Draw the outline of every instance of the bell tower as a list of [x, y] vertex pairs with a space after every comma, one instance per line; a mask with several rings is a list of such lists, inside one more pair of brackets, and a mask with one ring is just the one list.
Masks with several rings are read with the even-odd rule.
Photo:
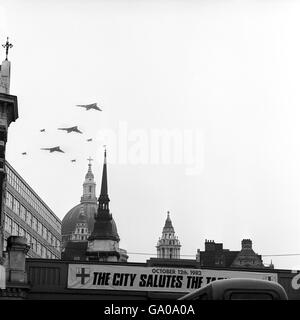
[[121, 256], [119, 246], [119, 242], [120, 240], [115, 222], [109, 209], [109, 204], [110, 200], [108, 194], [107, 176], [107, 172], [106, 149], [104, 152], [104, 161], [102, 174], [102, 178], [101, 191], [98, 201], [98, 210], [95, 219], [94, 228], [91, 235], [88, 239], [88, 247], [86, 255], [89, 256], [89, 260], [108, 261], [119, 261]]
[[157, 258], [166, 259], [180, 259], [180, 248], [181, 246], [177, 236], [175, 236], [175, 232], [170, 218], [170, 214], [168, 210], [167, 214], [167, 218], [163, 229], [162, 235], [159, 239], [157, 246], [156, 245], [157, 251]]
[[89, 162], [88, 167], [88, 171], [85, 176], [85, 180], [83, 184], [83, 194], [81, 198], [81, 203], [91, 202], [96, 203], [97, 203], [96, 190], [96, 184], [94, 180], [94, 175], [91, 168], [91, 161], [94, 160], [90, 158], [86, 160], [90, 161]]

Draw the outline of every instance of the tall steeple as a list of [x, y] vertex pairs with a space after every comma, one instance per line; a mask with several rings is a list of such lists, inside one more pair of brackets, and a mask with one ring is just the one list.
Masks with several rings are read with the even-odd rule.
[[81, 203], [97, 203], [97, 199], [95, 190], [96, 188], [96, 184], [94, 180], [94, 176], [91, 167], [91, 161], [94, 160], [90, 158], [86, 160], [90, 161], [89, 162], [88, 167], [88, 171], [85, 176], [85, 180], [83, 184], [83, 194], [81, 198]]
[[104, 155], [104, 162], [103, 166], [102, 177], [101, 192], [99, 198], [99, 206], [98, 213], [100, 209], [101, 210], [103, 214], [108, 213], [109, 213], [109, 202], [110, 200], [108, 194], [107, 175], [107, 163], [106, 154], [106, 150], [105, 148]]
[[165, 222], [165, 224], [163, 228], [162, 237], [160, 237], [158, 243], [156, 247], [157, 249], [157, 256], [158, 258], [167, 259], [179, 259], [180, 257], [180, 248], [181, 246], [177, 236], [175, 236], [175, 232], [170, 218], [170, 214], [168, 210], [167, 214], [167, 218]]
[[97, 214], [95, 217], [94, 229], [91, 235], [90, 239], [110, 239], [119, 242], [119, 238], [116, 227], [115, 223], [109, 210], [109, 202], [110, 200], [108, 195], [107, 178], [107, 170], [106, 149], [104, 152], [104, 161], [102, 173], [102, 177], [101, 192], [99, 198], [99, 202]]

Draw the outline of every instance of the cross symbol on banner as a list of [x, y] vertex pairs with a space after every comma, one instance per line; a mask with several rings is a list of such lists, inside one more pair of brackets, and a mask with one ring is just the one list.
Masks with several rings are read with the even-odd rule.
[[[79, 273], [80, 268], [78, 268], [77, 271], [78, 273], [76, 275], [77, 279], [79, 276], [81, 279], [81, 284], [85, 284], [86, 283], [85, 280], [86, 276], [88, 278], [90, 277], [90, 273], [86, 273], [85, 272], [85, 268], [81, 268], [81, 273]], [[89, 268], [88, 271], [89, 272]]]

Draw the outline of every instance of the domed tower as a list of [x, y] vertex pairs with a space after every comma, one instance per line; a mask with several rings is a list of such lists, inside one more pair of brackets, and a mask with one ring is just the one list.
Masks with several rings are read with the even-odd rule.
[[166, 259], [180, 259], [180, 248], [181, 246], [177, 236], [175, 236], [175, 232], [171, 221], [169, 211], [167, 213], [167, 220], [166, 218], [164, 229], [163, 227], [162, 237], [160, 237], [158, 243], [156, 247], [157, 249], [157, 258]]
[[104, 160], [102, 178], [101, 192], [98, 201], [98, 210], [95, 216], [95, 221], [93, 230], [90, 237], [88, 239], [88, 246], [86, 254], [89, 258], [89, 260], [108, 261], [120, 261], [121, 256], [121, 252], [119, 248], [119, 242], [120, 240], [115, 222], [109, 209], [109, 201], [107, 181], [107, 170], [106, 153], [106, 149], [104, 152]]
[[82, 218], [83, 213], [85, 217], [85, 221], [87, 229], [87, 234], [91, 234], [95, 222], [94, 217], [97, 212], [97, 209], [96, 184], [94, 180], [94, 176], [92, 171], [91, 158], [89, 158], [88, 171], [85, 176], [85, 179], [83, 185], [83, 192], [80, 203], [71, 209], [65, 216], [62, 221], [62, 234], [63, 248], [65, 247], [67, 242], [71, 240], [72, 236], [74, 240], [74, 234], [78, 223], [80, 223], [80, 217]]
[[94, 159], [89, 158], [88, 160], [89, 162], [88, 167], [88, 171], [85, 176], [85, 180], [83, 184], [83, 194], [81, 198], [81, 203], [97, 203], [96, 192], [96, 184], [94, 180], [94, 175], [91, 169], [91, 161]]

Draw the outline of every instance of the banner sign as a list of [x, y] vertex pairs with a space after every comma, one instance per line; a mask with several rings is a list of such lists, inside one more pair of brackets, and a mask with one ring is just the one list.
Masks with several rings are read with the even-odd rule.
[[0, 266], [0, 289], [5, 289], [6, 287], [6, 278], [5, 267], [1, 265]]
[[265, 273], [238, 271], [199, 269], [171, 268], [167, 267], [149, 267], [127, 266], [103, 265], [75, 264], [69, 264], [68, 275], [68, 288], [73, 289], [124, 290], [148, 291], [183, 292], [189, 292], [204, 286], [212, 281], [230, 278], [247, 278], [260, 279], [278, 282], [277, 273]]

